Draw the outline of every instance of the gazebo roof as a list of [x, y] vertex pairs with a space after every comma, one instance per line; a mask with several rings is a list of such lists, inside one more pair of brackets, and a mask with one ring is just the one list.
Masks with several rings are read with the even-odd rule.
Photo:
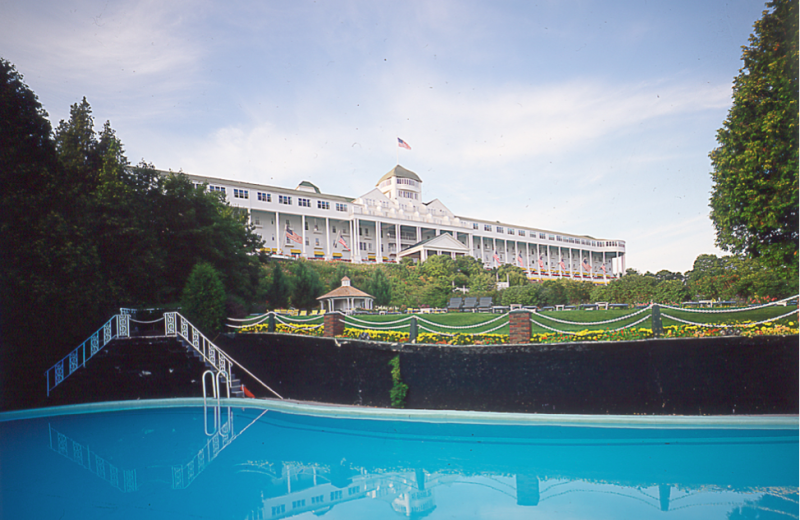
[[317, 298], [317, 300], [320, 300], [336, 298], [343, 298], [358, 297], [375, 299], [374, 297], [352, 286], [341, 286]]

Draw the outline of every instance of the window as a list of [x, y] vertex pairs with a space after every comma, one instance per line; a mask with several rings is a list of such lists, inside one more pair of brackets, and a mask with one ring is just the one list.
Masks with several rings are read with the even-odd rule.
[[331, 229], [333, 234], [337, 233], [336, 226], [334, 225], [332, 225]]
[[348, 209], [346, 204], [336, 203], [336, 210], [342, 212], [346, 212], [347, 210]]
[[320, 240], [319, 238], [315, 238], [315, 246], [318, 247], [320, 246]]
[[398, 193], [401, 198], [405, 198], [412, 199], [416, 200], [418, 198], [418, 194], [409, 191], [403, 190], [399, 190]]
[[255, 216], [254, 219], [254, 225], [259, 226], [260, 226], [260, 218], [259, 216]]
[[285, 505], [281, 504], [281, 505], [272, 507], [272, 516], [276, 516], [284, 513], [285, 511]]
[[218, 192], [224, 194], [226, 193], [226, 188], [221, 186], [216, 186], [210, 185], [209, 187], [209, 191], [214, 192]]
[[328, 210], [330, 209], [330, 205], [329, 202], [325, 201], [321, 201], [319, 200], [318, 199], [317, 204], [318, 209]]
[[547, 237], [546, 236], [544, 233], [539, 233], [539, 238], [543, 240]]
[[258, 201], [265, 202], [271, 202], [271, 194], [267, 193], [259, 192], [257, 194]]
[[492, 228], [491, 227], [490, 225], [486, 224], [484, 226], [484, 231], [488, 231], [490, 232]]
[[503, 227], [501, 226], [497, 226], [496, 228], [496, 232], [501, 233], [503, 233]]
[[362, 251], [366, 251], [366, 245], [368, 245], [364, 242], [359, 242], [359, 249]]
[[359, 491], [359, 487], [355, 486], [353, 487], [348, 488], [348, 495], [353, 495], [358, 493]]
[[337, 490], [330, 493], [330, 499], [331, 501], [336, 500], [338, 500], [342, 498], [342, 492], [341, 490]]
[[292, 204], [291, 200], [291, 196], [281, 195], [280, 194], [277, 201], [281, 204], [291, 205]]
[[401, 184], [413, 186], [417, 186], [417, 182], [411, 179], [401, 178], [397, 178], [396, 180], [397, 184]]
[[548, 240], [555, 240], [555, 235], [549, 234], [548, 233], [548, 237], [547, 235]]
[[293, 509], [294, 509], [306, 506], [305, 505], [305, 499], [300, 499], [302, 500], [297, 500], [292, 502], [292, 505]]
[[473, 223], [472, 225], [474, 230], [478, 230], [479, 229], [479, 225], [477, 223]]
[[512, 228], [508, 228], [507, 231], [508, 234], [510, 235], [514, 235], [514, 230]]
[[526, 236], [526, 232], [523, 230], [519, 230], [518, 232], [519, 236]]
[[247, 199], [249, 198], [249, 194], [248, 190], [245, 190], [234, 188], [233, 193], [234, 191], [234, 198]]
[[324, 497], [323, 495], [319, 495], [319, 496], [312, 497], [311, 500], [312, 504], [318, 504], [323, 502], [324, 501]]
[[298, 205], [302, 207], [311, 207], [310, 200], [310, 199], [298, 197]]

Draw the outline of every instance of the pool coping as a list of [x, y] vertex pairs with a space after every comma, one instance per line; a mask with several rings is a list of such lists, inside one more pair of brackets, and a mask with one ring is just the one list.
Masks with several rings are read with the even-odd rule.
[[[262, 409], [299, 415], [344, 419], [475, 424], [549, 426], [649, 429], [744, 429], [800, 430], [800, 415], [693, 416], [633, 415], [536, 414], [443, 410], [394, 409], [351, 406], [287, 400], [231, 398], [221, 400], [220, 405], [228, 407]], [[161, 409], [204, 406], [204, 398], [172, 398], [144, 400], [89, 403], [4, 412], [0, 412], [0, 422], [4, 422], [65, 415], [145, 409]], [[208, 399], [207, 404], [213, 406], [213, 401]]]

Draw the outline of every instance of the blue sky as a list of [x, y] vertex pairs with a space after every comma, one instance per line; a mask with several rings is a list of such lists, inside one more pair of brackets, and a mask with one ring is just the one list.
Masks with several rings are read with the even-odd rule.
[[398, 161], [397, 136], [407, 141], [413, 150], [399, 150], [399, 163], [421, 175], [425, 200], [438, 198], [456, 214], [628, 242], [627, 266], [643, 271], [687, 271], [698, 254], [717, 253], [708, 205], [711, 184], [708, 154], [730, 106], [732, 81], [741, 66], [741, 50], [765, 7], [760, 1], [559, 1], [479, 2], [442, 0], [411, 2], [297, 0], [292, 2], [0, 0], [0, 55], [15, 64], [51, 116], [54, 127], [69, 114], [69, 106], [87, 96], [99, 127], [108, 119], [117, 131], [132, 163], [144, 159], [160, 168], [290, 187], [309, 179], [327, 193], [355, 196], [365, 193]]

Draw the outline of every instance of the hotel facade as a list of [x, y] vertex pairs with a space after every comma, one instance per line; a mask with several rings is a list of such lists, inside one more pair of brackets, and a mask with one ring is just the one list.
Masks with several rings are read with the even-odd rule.
[[454, 256], [469, 255], [479, 260], [488, 268], [510, 263], [526, 270], [529, 278], [542, 280], [568, 278], [604, 283], [625, 273], [625, 242], [617, 239], [604, 239], [455, 215], [438, 199], [422, 203], [422, 180], [417, 174], [398, 165], [380, 178], [374, 189], [356, 198], [324, 194], [312, 183], [304, 181], [293, 189], [187, 174], [195, 185], [207, 185], [208, 190], [221, 193], [230, 204], [247, 210], [256, 232], [264, 241], [266, 250], [272, 254], [297, 258], [335, 260], [357, 263], [397, 262], [406, 257], [421, 261], [434, 254]]

